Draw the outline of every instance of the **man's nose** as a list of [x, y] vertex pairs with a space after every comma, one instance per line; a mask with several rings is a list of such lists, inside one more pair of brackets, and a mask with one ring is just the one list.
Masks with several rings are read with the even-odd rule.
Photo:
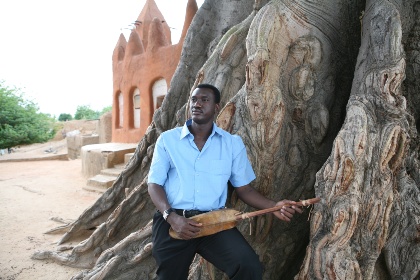
[[193, 106], [196, 106], [201, 107], [202, 106], [202, 102], [201, 99], [197, 99], [191, 103], [193, 103]]

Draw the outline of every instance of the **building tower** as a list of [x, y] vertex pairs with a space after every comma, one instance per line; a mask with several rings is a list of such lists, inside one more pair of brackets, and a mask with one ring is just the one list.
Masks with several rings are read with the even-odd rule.
[[137, 19], [127, 42], [123, 34], [121, 33], [112, 57], [113, 78], [112, 138], [112, 142], [127, 143], [136, 143], [141, 139], [152, 120], [153, 113], [161, 105], [179, 61], [184, 40], [188, 28], [198, 8], [195, 0], [188, 0], [183, 28], [180, 40], [177, 44], [172, 44], [170, 29], [154, 0], [147, 0], [140, 14]]

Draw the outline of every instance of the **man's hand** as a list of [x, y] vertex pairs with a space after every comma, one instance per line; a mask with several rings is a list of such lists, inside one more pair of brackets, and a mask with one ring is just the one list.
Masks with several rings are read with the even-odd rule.
[[198, 223], [193, 220], [185, 218], [185, 217], [178, 215], [175, 213], [171, 213], [168, 218], [167, 220], [170, 225], [180, 238], [184, 240], [188, 240], [196, 237], [199, 233], [201, 229], [202, 225], [201, 223]]
[[260, 209], [264, 209], [282, 205], [284, 206], [281, 210], [273, 212], [274, 215], [281, 220], [288, 222], [290, 222], [291, 219], [296, 212], [302, 213], [302, 209], [296, 205], [296, 202], [288, 200], [283, 200], [276, 203], [273, 201], [265, 197], [249, 185], [244, 185], [246, 186], [239, 187], [235, 189], [237, 194], [239, 198], [249, 205], [255, 208]]
[[284, 206], [278, 211], [272, 213], [279, 219], [288, 222], [290, 222], [296, 212], [298, 213], [302, 213], [303, 212], [301, 208], [300, 207], [296, 205], [296, 202], [288, 200], [284, 200], [277, 202], [275, 206]]

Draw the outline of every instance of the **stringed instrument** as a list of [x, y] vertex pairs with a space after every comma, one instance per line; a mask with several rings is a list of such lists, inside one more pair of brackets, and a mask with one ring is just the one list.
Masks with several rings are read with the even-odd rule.
[[[281, 210], [284, 206], [308, 206], [319, 202], [321, 198], [314, 198], [310, 199], [304, 200], [298, 202], [292, 205], [281, 205], [269, 208], [247, 213], [243, 213], [237, 210], [228, 208], [212, 211], [194, 216], [188, 219], [190, 219], [202, 224], [200, 232], [195, 238], [209, 235], [229, 229], [235, 227], [240, 221], [264, 214], [270, 213]], [[170, 227], [169, 233], [171, 237], [177, 239], [181, 239], [175, 231]]]

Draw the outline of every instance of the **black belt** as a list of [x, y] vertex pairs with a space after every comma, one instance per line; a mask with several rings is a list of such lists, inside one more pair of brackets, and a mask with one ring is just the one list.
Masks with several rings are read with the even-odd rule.
[[176, 209], [175, 210], [175, 211], [178, 215], [183, 216], [187, 218], [188, 218], [201, 214], [209, 212], [209, 211], [192, 210]]

